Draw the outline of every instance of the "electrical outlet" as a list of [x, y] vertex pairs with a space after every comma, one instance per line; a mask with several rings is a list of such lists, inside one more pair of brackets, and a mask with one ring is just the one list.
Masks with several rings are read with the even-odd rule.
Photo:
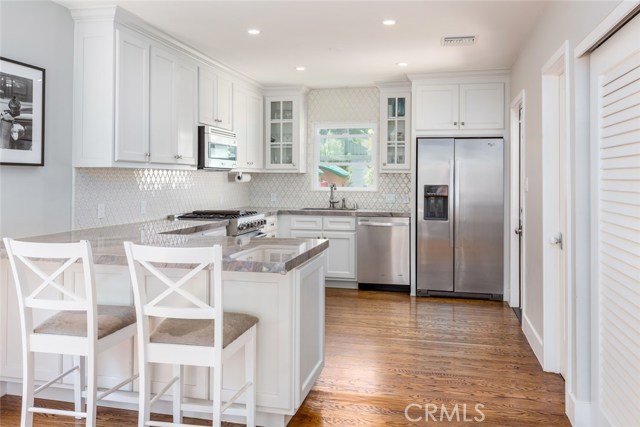
[[97, 218], [100, 219], [106, 218], [104, 217], [106, 216], [105, 209], [106, 211], [105, 205], [104, 203], [99, 203], [97, 206]]
[[396, 195], [394, 194], [386, 194], [385, 197], [386, 203], [389, 204], [394, 204], [396, 201]]
[[140, 207], [140, 214], [142, 215], [146, 215], [147, 213], [147, 201], [145, 200], [141, 200]]
[[278, 193], [272, 193], [271, 192], [270, 197], [271, 202], [277, 202], [278, 199], [277, 194]]

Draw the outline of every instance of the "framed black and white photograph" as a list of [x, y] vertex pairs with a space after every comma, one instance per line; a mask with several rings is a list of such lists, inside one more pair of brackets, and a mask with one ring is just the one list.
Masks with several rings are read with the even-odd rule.
[[5, 58], [0, 57], [0, 164], [13, 165], [44, 166], [44, 112], [45, 90], [45, 69]]

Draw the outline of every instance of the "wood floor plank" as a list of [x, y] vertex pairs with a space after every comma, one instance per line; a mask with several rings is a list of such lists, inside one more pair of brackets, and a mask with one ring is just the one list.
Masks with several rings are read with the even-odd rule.
[[[499, 302], [434, 298], [412, 298], [402, 293], [327, 289], [326, 308], [326, 363], [320, 378], [289, 426], [299, 427], [400, 427], [428, 425], [465, 426], [474, 425], [507, 427], [570, 426], [564, 412], [564, 382], [561, 376], [543, 372], [528, 344], [511, 309]], [[100, 408], [98, 412], [98, 427], [135, 426], [137, 412]], [[5, 395], [0, 401], [0, 426], [13, 427], [19, 425], [19, 397]], [[37, 414], [35, 427], [82, 426], [84, 422]], [[483, 422], [464, 422], [463, 409], [466, 405], [467, 420], [481, 416], [474, 409], [476, 404], [482, 404]], [[438, 421], [424, 421], [426, 405], [437, 408], [432, 414]], [[39, 400], [40, 405], [69, 408], [69, 404]], [[405, 417], [405, 408], [414, 403], [407, 413], [413, 419], [422, 418], [414, 423]], [[458, 413], [453, 413], [457, 403]], [[207, 425], [200, 419], [198, 424]]]

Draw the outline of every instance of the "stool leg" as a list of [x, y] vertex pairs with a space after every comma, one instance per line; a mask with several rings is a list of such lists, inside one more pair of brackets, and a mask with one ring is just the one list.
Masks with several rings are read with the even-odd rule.
[[178, 380], [174, 383], [173, 388], [173, 422], [177, 424], [182, 424], [182, 409], [181, 411], [182, 400], [183, 384], [182, 386], [183, 376], [183, 369], [184, 369], [182, 365], [173, 365], [173, 374], [174, 378], [178, 376]]
[[[73, 356], [73, 364], [78, 367], [74, 373], [74, 402], [75, 408], [73, 409], [77, 412], [84, 412], [85, 410], [84, 406], [85, 402], [82, 393], [85, 387], [85, 371], [84, 356]], [[76, 417], [76, 419], [81, 419], [80, 417]]]
[[222, 368], [216, 370], [214, 366], [215, 372], [213, 376], [212, 393], [213, 393], [212, 400], [213, 407], [212, 426], [215, 427], [221, 427], [221, 411], [222, 401], [221, 397], [222, 389]]
[[33, 427], [33, 413], [28, 410], [34, 406], [34, 353], [28, 350], [25, 350], [23, 356], [23, 390], [22, 399], [21, 422], [21, 427]]
[[96, 409], [97, 393], [97, 381], [96, 358], [95, 353], [91, 352], [91, 354], [86, 358], [87, 382], [87, 397], [86, 404], [87, 408], [86, 411], [87, 415], [86, 422], [86, 427], [95, 427], [96, 423], [96, 415], [97, 407]]
[[255, 326], [250, 329], [250, 339], [245, 345], [244, 351], [245, 353], [245, 382], [251, 382], [251, 386], [245, 391], [246, 413], [246, 427], [255, 427], [256, 399], [256, 328]]
[[139, 354], [140, 361], [139, 374], [139, 417], [138, 426], [142, 427], [146, 426], [146, 422], [150, 420], [150, 391], [151, 387], [149, 363], [145, 360], [143, 354]]

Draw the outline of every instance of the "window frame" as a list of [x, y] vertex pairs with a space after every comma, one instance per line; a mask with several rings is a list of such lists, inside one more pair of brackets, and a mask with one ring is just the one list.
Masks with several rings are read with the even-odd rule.
[[379, 133], [378, 124], [374, 122], [320, 122], [313, 125], [313, 135], [314, 153], [312, 169], [312, 191], [321, 191], [326, 192], [330, 191], [330, 187], [322, 187], [318, 178], [317, 173], [320, 163], [320, 137], [319, 133], [320, 129], [337, 129], [366, 128], [373, 129], [372, 142], [372, 156], [370, 164], [373, 169], [373, 182], [371, 187], [348, 187], [338, 186], [337, 188], [345, 191], [362, 192], [374, 192], [378, 191], [379, 179], [379, 157], [378, 159]]

